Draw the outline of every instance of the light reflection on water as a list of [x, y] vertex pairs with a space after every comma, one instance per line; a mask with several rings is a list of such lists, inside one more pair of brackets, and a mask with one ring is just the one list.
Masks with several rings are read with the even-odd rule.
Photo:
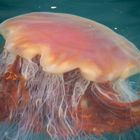
[[[0, 0], [0, 22], [1, 22], [8, 18], [22, 14], [35, 11], [46, 11], [64, 13], [68, 13], [77, 15], [92, 19], [103, 24], [104, 24], [112, 29], [117, 32], [121, 34], [131, 41], [140, 49], [140, 1], [138, 0], [33, 0], [29, 1], [11, 0]], [[140, 133], [139, 129], [136, 128], [120, 135], [106, 134], [105, 137], [108, 140], [139, 140], [140, 138]], [[2, 135], [10, 126], [7, 124], [1, 124], [0, 127], [0, 135]], [[32, 135], [32, 139], [37, 140], [44, 140], [45, 138], [46, 137], [42, 134], [38, 134], [40, 135]], [[139, 81], [140, 76], [136, 77], [133, 78], [138, 80]], [[14, 134], [12, 130], [9, 130], [10, 134]], [[138, 84], [133, 86], [136, 87], [140, 89], [138, 86]], [[8, 140], [8, 134], [7, 132], [7, 138], [4, 140]], [[83, 140], [87, 140], [87, 138], [83, 138]], [[133, 132], [135, 131], [135, 133], [131, 133]], [[99, 138], [100, 140], [103, 138]]]

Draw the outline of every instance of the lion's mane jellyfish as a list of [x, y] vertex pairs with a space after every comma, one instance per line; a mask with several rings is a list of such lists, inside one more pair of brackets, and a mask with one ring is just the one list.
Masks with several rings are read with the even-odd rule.
[[45, 132], [53, 139], [69, 139], [76, 136], [81, 137], [90, 134], [94, 134], [100, 136], [106, 133], [118, 133], [140, 125], [140, 101], [137, 96], [129, 86], [127, 82], [128, 77], [139, 72], [140, 70], [140, 54], [138, 49], [133, 44], [123, 37], [119, 35], [103, 25], [88, 19], [66, 14], [48, 13], [43, 12], [41, 13], [32, 13], [23, 15], [7, 20], [0, 24], [0, 33], [5, 39], [4, 49], [0, 57], [0, 122], [9, 122], [17, 124], [18, 129], [14, 139], [26, 138], [30, 132], [36, 133]]

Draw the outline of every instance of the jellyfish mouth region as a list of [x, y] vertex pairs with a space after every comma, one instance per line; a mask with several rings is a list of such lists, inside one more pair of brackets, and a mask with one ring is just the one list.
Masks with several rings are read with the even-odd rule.
[[82, 77], [79, 69], [75, 69], [71, 71], [67, 72], [63, 74], [53, 74], [43, 71], [41, 66], [39, 62], [40, 56], [33, 57], [32, 62], [18, 56], [16, 56], [14, 61], [11, 65], [3, 61], [7, 61], [9, 53], [5, 56], [7, 57], [2, 57], [1, 63], [0, 65], [1, 69], [0, 78], [0, 121], [14, 122], [18, 124], [18, 134], [23, 132], [27, 133], [31, 131], [34, 132], [47, 132], [52, 138], [57, 137], [77, 136], [81, 133], [85, 135], [86, 134], [92, 134], [101, 135], [108, 132], [112, 132], [117, 133], [128, 129], [140, 124], [140, 114], [139, 107], [140, 101], [129, 102], [125, 103], [120, 101], [120, 95], [113, 88], [113, 82], [111, 81], [100, 83], [89, 81]]

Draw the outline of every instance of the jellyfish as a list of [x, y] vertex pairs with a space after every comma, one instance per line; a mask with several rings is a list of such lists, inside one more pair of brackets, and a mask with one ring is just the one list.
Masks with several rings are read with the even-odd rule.
[[0, 33], [5, 40], [4, 48], [0, 56], [0, 122], [9, 122], [17, 125], [17, 132], [14, 136], [13, 140], [24, 139], [28, 138], [30, 132], [35, 133], [43, 132], [50, 136], [50, 138], [55, 140], [70, 139], [73, 137], [78, 137], [87, 136], [91, 134], [101, 136], [106, 133], [115, 133], [115, 134], [126, 131], [129, 129], [139, 126], [140, 122], [140, 101], [139, 97], [130, 86], [127, 81], [127, 79], [140, 71], [140, 61], [139, 63], [140, 54], [139, 50], [135, 46], [135, 45], [122, 36], [116, 33], [107, 27], [92, 20], [68, 14], [41, 12], [35, 12], [22, 15], [6, 20], [0, 24]]

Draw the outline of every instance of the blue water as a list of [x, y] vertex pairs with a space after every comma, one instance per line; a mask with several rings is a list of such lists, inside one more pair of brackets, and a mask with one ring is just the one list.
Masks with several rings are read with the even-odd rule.
[[[103, 24], [107, 26], [126, 37], [127, 39], [131, 41], [140, 49], [140, 0], [0, 0], [0, 22], [4, 21], [4, 20], [18, 15], [35, 11], [47, 11], [51, 12], [68, 13], [77, 15], [85, 17], [94, 20]], [[103, 138], [106, 140], [140, 140], [140, 130], [137, 128], [133, 129], [135, 130], [130, 130], [127, 132], [118, 135], [112, 134], [107, 134], [103, 137], [97, 139], [101, 140], [105, 140]], [[0, 127], [0, 135], [4, 134], [5, 130], [9, 130], [6, 137], [3, 139], [0, 138], [0, 140], [9, 140], [9, 135], [14, 135], [14, 130], [10, 130], [10, 125], [8, 124], [1, 124]], [[43, 140], [48, 139], [46, 140], [50, 139], [43, 134], [31, 134], [33, 140]], [[89, 138], [83, 138], [83, 140], [88, 140]], [[92, 136], [91, 136], [92, 139], [97, 138]], [[138, 82], [140, 78], [140, 76], [139, 75]], [[137, 88], [138, 86], [140, 84], [137, 84]]]

